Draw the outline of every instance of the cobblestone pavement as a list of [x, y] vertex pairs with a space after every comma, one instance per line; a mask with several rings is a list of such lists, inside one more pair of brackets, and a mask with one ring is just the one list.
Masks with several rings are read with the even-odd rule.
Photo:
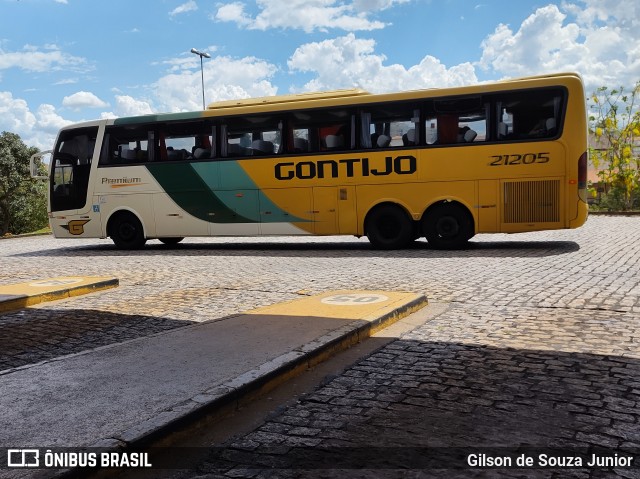
[[[279, 411], [255, 431], [228, 444], [223, 457], [213, 457], [188, 476], [222, 477], [640, 477], [640, 468], [598, 468], [542, 470], [396, 470], [398, 457], [406, 468], [423, 447], [504, 447], [581, 448], [595, 446], [640, 450], [640, 218], [596, 216], [578, 230], [506, 235], [480, 235], [466, 251], [434, 251], [421, 241], [408, 250], [389, 252], [371, 250], [366, 240], [353, 238], [191, 239], [174, 251], [151, 243], [143, 252], [117, 252], [107, 240], [65, 241], [42, 237], [0, 241], [0, 284], [61, 275], [112, 275], [121, 279], [119, 288], [0, 316], [0, 368], [5, 369], [226, 315], [308, 294], [337, 289], [372, 289], [413, 291], [426, 294], [430, 301], [447, 305], [443, 313], [366, 358], [288, 408]], [[268, 468], [274, 463], [294, 461], [299, 446], [321, 446], [338, 455], [356, 457], [359, 450], [372, 463], [389, 452], [388, 462], [365, 472], [343, 463], [344, 471], [319, 468], [306, 472]]]

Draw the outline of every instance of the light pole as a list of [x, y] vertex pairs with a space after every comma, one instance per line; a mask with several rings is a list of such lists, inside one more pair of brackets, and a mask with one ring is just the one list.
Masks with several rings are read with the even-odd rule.
[[201, 69], [202, 91], [202, 96], [203, 110], [206, 110], [205, 101], [204, 77], [203, 70], [203, 58], [211, 58], [209, 54], [205, 52], [201, 52], [196, 49], [197, 48], [192, 48], [190, 52], [197, 55], [200, 57], [201, 65]]

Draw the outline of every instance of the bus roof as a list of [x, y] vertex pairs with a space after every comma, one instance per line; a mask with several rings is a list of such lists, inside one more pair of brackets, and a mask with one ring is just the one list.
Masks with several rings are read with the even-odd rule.
[[282, 95], [230, 100], [215, 102], [208, 105], [207, 110], [217, 110], [227, 108], [250, 106], [261, 105], [265, 104], [272, 105], [278, 105], [301, 101], [314, 100], [336, 99], [347, 98], [366, 95], [371, 95], [369, 92], [361, 89], [342, 89], [340, 90], [314, 92], [308, 92], [296, 94]]
[[529, 83], [534, 83], [538, 86], [551, 86], [562, 83], [558, 80], [582, 81], [580, 75], [576, 73], [557, 73], [510, 79], [505, 79], [501, 81], [456, 87], [438, 88], [374, 94], [361, 89], [348, 89], [272, 96], [230, 100], [211, 103], [205, 111], [198, 111], [154, 114], [131, 117], [122, 117], [106, 122], [121, 125], [183, 120], [187, 121], [210, 117], [256, 113], [264, 113], [322, 107], [365, 104], [371, 102], [378, 102], [397, 101], [426, 98], [437, 96], [452, 96], [505, 90], [510, 88], [519, 89], [533, 87]]

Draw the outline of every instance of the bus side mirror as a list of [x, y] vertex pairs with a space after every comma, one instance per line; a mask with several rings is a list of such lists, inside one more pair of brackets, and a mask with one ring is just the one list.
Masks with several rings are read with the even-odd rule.
[[[48, 150], [41, 152], [35, 154], [30, 157], [30, 174], [32, 178], [37, 179], [48, 179], [48, 175], [42, 173], [48, 171], [48, 164], [50, 167], [51, 157], [52, 150]], [[48, 156], [48, 162], [43, 159]]]

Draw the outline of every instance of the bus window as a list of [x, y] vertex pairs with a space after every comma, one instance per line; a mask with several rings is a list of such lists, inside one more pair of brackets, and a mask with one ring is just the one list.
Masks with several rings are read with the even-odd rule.
[[160, 155], [163, 160], [170, 161], [197, 160], [211, 159], [215, 157], [215, 128], [204, 122], [190, 122], [182, 123], [176, 122], [174, 123], [168, 123], [160, 129]]
[[392, 147], [413, 146], [418, 144], [419, 109], [414, 109], [409, 105], [393, 104], [391, 105], [377, 105], [362, 112], [360, 116], [361, 124], [361, 130], [360, 141], [362, 148], [383, 148]]
[[105, 133], [105, 139], [99, 162], [99, 166], [123, 165], [142, 163], [148, 161], [154, 161], [155, 157], [155, 152], [154, 148], [149, 149], [149, 144], [154, 145], [154, 133], [148, 125], [130, 127], [108, 127]]
[[223, 126], [221, 136], [223, 147], [223, 156], [232, 157], [273, 155], [281, 152], [282, 144], [282, 121], [276, 118], [262, 117], [247, 117], [243, 118], [231, 118], [226, 125]]
[[564, 101], [562, 91], [557, 89], [545, 89], [536, 91], [513, 92], [499, 96], [496, 100], [497, 123], [496, 140], [525, 140], [543, 138], [555, 138], [559, 133], [559, 128], [561, 124]]
[[468, 98], [438, 100], [434, 101], [430, 108], [425, 121], [425, 128], [426, 144], [431, 145], [438, 145], [465, 144], [486, 141], [487, 137], [487, 120], [490, 107], [488, 103], [484, 103], [480, 97], [470, 97]]
[[288, 153], [348, 150], [353, 149], [355, 142], [355, 131], [354, 126], [355, 118], [347, 109], [334, 109], [326, 110], [321, 110], [293, 112], [289, 118], [288, 127], [288, 145], [287, 149]]

